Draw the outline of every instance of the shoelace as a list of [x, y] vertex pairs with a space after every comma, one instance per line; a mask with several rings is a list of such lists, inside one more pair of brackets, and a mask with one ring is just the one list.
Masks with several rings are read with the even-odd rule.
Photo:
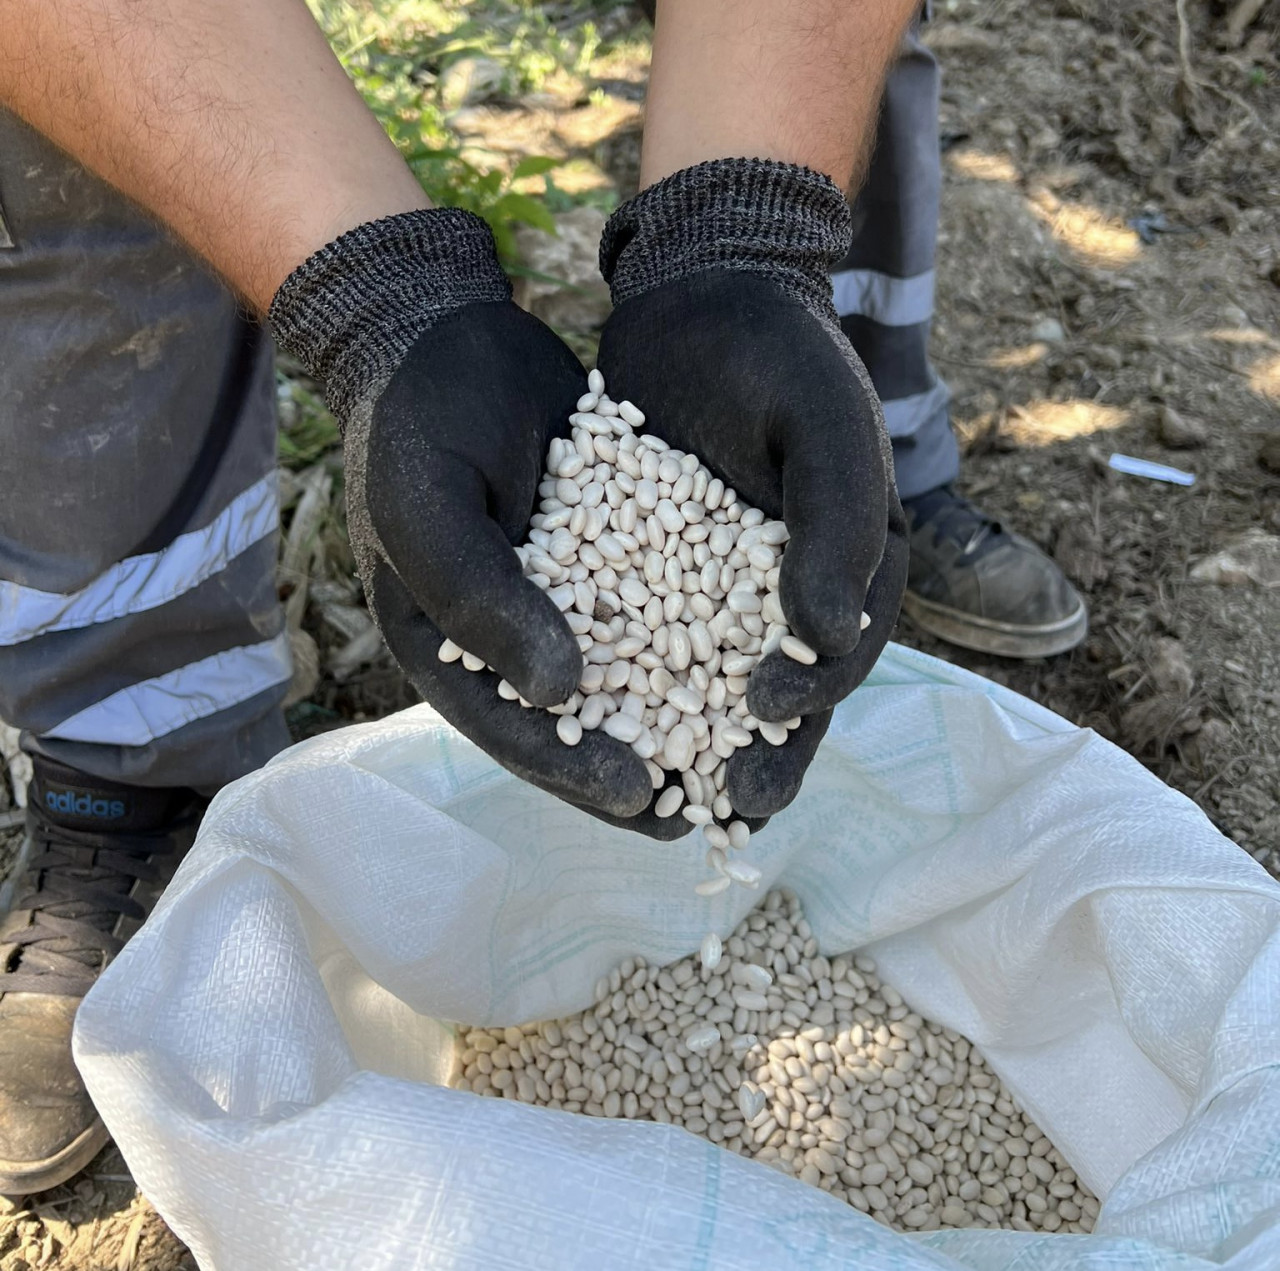
[[1003, 533], [1003, 528], [1000, 522], [985, 515], [971, 503], [947, 489], [934, 495], [926, 506], [913, 513], [913, 523], [929, 525], [935, 545], [946, 539], [958, 544], [965, 556], [974, 556], [982, 546]]
[[0, 994], [25, 992], [80, 997], [89, 990], [99, 972], [124, 944], [111, 930], [121, 916], [145, 919], [146, 907], [128, 894], [135, 880], [152, 881], [160, 876], [155, 859], [172, 851], [171, 824], [158, 831], [105, 834], [74, 830], [47, 821], [36, 808], [32, 810], [33, 851], [12, 911], [31, 911], [30, 925], [3, 938], [12, 947], [0, 969]]

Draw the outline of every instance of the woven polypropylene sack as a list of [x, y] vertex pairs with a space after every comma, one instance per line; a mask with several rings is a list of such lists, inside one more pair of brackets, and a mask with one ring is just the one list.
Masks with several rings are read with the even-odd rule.
[[711, 926], [727, 933], [758, 897], [740, 888], [708, 901], [691, 892], [706, 867], [693, 839], [663, 845], [610, 829], [506, 774], [424, 707], [304, 742], [216, 798], [193, 851], [149, 922], [92, 990], [77, 1018], [76, 1055], [93, 1097], [144, 1190], [205, 1268], [226, 1271], [446, 1268], [595, 1271], [601, 1268], [1112, 1269], [1276, 1271], [1280, 1256], [1280, 888], [1194, 808], [1113, 746], [999, 687], [892, 646], [865, 686], [840, 708], [797, 802], [751, 841], [748, 858], [798, 893], [824, 953], [865, 947], [914, 1009], [969, 1036], [1105, 1205], [1092, 1237], [978, 1230], [896, 1234], [829, 1195], [668, 1125], [594, 1119], [441, 1088], [452, 1038], [444, 1019], [499, 1026], [562, 1015], [590, 1004], [595, 979], [630, 954], [661, 963], [689, 954]]

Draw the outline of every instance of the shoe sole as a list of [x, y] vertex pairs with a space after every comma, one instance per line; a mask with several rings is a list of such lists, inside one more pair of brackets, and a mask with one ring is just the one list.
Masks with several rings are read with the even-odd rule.
[[981, 652], [1017, 659], [1031, 659], [1056, 655], [1073, 649], [1085, 639], [1088, 631], [1088, 610], [1082, 601], [1076, 612], [1056, 622], [1034, 626], [1004, 623], [977, 617], [923, 598], [909, 591], [904, 596], [902, 609], [917, 627], [928, 633], [957, 646]]
[[85, 1168], [110, 1140], [110, 1134], [100, 1118], [95, 1118], [93, 1124], [68, 1145], [53, 1156], [37, 1162], [8, 1162], [0, 1160], [0, 1197], [17, 1198], [47, 1191], [69, 1180]]

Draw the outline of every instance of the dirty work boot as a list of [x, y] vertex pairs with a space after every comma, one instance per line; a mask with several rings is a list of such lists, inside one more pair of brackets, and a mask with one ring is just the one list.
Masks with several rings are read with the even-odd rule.
[[78, 1173], [107, 1142], [109, 1134], [91, 1104], [72, 1059], [71, 1034], [76, 1008], [100, 972], [141, 924], [193, 837], [206, 802], [189, 791], [145, 789], [97, 779], [37, 756], [29, 792], [25, 873], [18, 879], [12, 912], [0, 922], [0, 1195], [23, 1195], [51, 1188]]
[[1032, 658], [1061, 653], [1081, 643], [1087, 634], [1088, 620], [1086, 605], [1055, 563], [1028, 540], [1009, 532], [946, 485], [903, 502], [910, 528], [910, 569], [902, 610], [924, 631], [966, 648], [1013, 658]]

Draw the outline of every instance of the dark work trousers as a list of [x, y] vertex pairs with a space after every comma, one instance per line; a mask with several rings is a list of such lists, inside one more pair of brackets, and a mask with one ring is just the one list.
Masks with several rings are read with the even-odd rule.
[[229, 292], [153, 222], [12, 115], [0, 110], [0, 718], [24, 730], [24, 746], [99, 777], [146, 785], [182, 785], [209, 791], [261, 765], [288, 742], [280, 706], [290, 675], [287, 639], [274, 582], [279, 510], [275, 474], [275, 390], [271, 348], [260, 329], [243, 317]]

